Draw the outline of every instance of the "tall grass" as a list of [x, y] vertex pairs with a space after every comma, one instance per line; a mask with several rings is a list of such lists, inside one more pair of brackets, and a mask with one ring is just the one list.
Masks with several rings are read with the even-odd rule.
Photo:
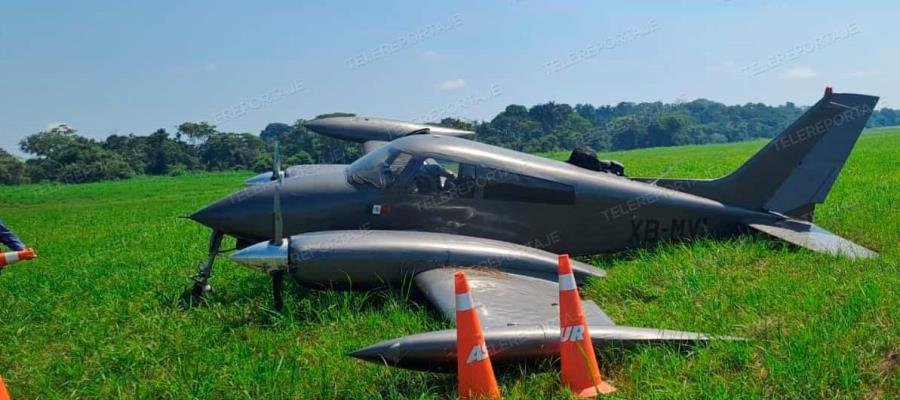
[[[0, 370], [14, 398], [205, 398], [442, 398], [455, 396], [453, 376], [397, 370], [364, 363], [346, 356], [349, 351], [386, 339], [450, 326], [427, 306], [401, 292], [344, 293], [307, 290], [290, 286], [285, 315], [272, 313], [268, 278], [222, 259], [212, 281], [215, 290], [204, 304], [186, 304], [181, 297], [199, 260], [204, 256], [208, 232], [196, 223], [179, 218], [238, 188], [244, 174], [222, 173], [80, 185], [0, 187], [0, 216], [41, 253], [38, 260], [13, 266], [0, 275]], [[881, 130], [863, 136], [829, 197], [817, 211], [817, 222], [827, 229], [882, 253], [876, 260], [854, 261], [818, 254], [757, 237], [666, 246], [591, 259], [610, 273], [585, 287], [582, 294], [597, 301], [618, 323], [743, 336], [747, 343], [716, 343], [684, 353], [663, 346], [599, 352], [605, 373], [619, 389], [614, 398], [896, 398], [900, 390], [900, 295], [900, 253], [900, 130]], [[764, 143], [758, 142], [641, 150], [601, 155], [625, 161], [630, 175], [711, 178], [732, 171]], [[552, 367], [501, 373], [502, 390], [510, 398], [566, 398]]]

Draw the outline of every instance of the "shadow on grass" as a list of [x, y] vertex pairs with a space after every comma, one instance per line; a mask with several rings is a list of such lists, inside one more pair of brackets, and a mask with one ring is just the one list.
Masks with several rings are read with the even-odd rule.
[[[248, 326], [272, 327], [286, 323], [315, 324], [325, 324], [344, 320], [367, 313], [383, 313], [394, 307], [403, 307], [415, 312], [432, 309], [423, 305], [428, 302], [414, 288], [411, 279], [406, 279], [399, 285], [386, 285], [357, 291], [352, 288], [332, 286], [310, 287], [298, 282], [294, 275], [284, 287], [284, 310], [278, 313], [274, 308], [271, 280], [262, 275], [231, 282], [227, 289], [213, 290], [200, 296], [194, 291], [192, 279], [185, 279], [185, 289], [179, 294], [175, 295], [161, 291], [157, 293], [157, 299], [161, 308], [172, 311], [183, 312], [217, 309], [216, 315], [227, 329], [237, 329]], [[443, 316], [436, 312], [428, 312], [439, 321], [444, 321]]]

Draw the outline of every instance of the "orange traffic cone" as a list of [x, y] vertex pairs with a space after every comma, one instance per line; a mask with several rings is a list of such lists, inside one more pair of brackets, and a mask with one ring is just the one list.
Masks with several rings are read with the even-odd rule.
[[596, 359], [587, 322], [585, 317], [568, 255], [559, 255], [559, 290], [561, 381], [579, 397], [595, 397], [600, 394], [607, 394], [617, 390], [602, 379], [599, 367]]
[[464, 272], [457, 272], [454, 274], [455, 280], [456, 307], [457, 343], [458, 389], [459, 399], [474, 399], [478, 398], [491, 399], [496, 399], [500, 398], [499, 388], [495, 378], [478, 316], [474, 306], [468, 283]]
[[2, 376], [0, 376], [0, 400], [10, 400], [10, 396], [3, 381]]
[[29, 260], [35, 258], [37, 255], [33, 249], [29, 248], [29, 249], [11, 252], [4, 253], [0, 253], [0, 268], [4, 267], [23, 260]]

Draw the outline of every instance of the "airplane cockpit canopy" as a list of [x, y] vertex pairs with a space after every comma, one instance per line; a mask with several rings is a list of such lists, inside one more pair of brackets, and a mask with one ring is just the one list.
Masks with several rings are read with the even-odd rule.
[[351, 164], [348, 169], [348, 178], [351, 183], [362, 184], [368, 184], [378, 188], [384, 188], [390, 186], [393, 182], [404, 170], [412, 159], [411, 154], [398, 149], [394, 146], [386, 145], [360, 158]]
[[[416, 190], [411, 188], [411, 193], [429, 192], [429, 188], [436, 190], [448, 190], [461, 184], [471, 186], [468, 181], [481, 178], [485, 185], [484, 192], [491, 192], [488, 188], [492, 179], [499, 181], [518, 177], [519, 183], [526, 182], [528, 186], [543, 186], [542, 182], [557, 181], [568, 186], [572, 172], [582, 174], [583, 168], [550, 160], [544, 158], [454, 137], [443, 137], [439, 135], [413, 135], [394, 140], [356, 160], [348, 169], [348, 180], [354, 185], [369, 185], [381, 189], [394, 185], [401, 179], [406, 183], [416, 184]], [[420, 185], [426, 178], [432, 180], [432, 185]], [[428, 164], [437, 164], [443, 168], [429, 167]], [[503, 184], [498, 183], [498, 190], [502, 192]]]

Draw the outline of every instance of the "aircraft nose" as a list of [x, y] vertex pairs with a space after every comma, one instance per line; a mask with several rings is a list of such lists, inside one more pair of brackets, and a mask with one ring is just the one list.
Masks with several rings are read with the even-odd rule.
[[229, 198], [225, 198], [214, 203], [192, 214], [189, 218], [197, 222], [217, 230], [224, 230], [222, 224], [236, 207], [232, 207]]
[[271, 224], [273, 185], [266, 184], [252, 187], [223, 198], [193, 214], [188, 218], [211, 228], [225, 233], [243, 237], [264, 239], [271, 235]]

